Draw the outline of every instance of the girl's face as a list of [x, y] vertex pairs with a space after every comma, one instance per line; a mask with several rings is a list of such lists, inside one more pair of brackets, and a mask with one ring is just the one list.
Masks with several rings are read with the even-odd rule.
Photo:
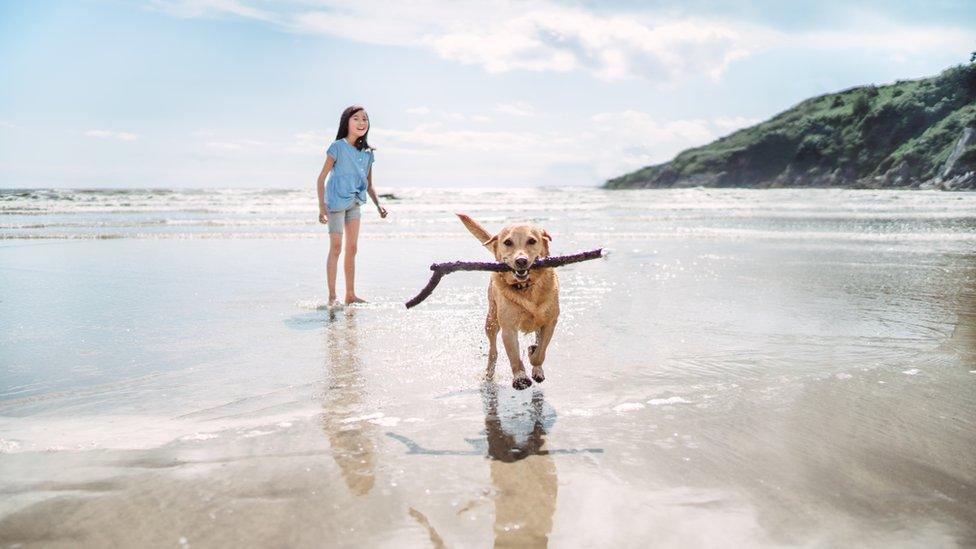
[[348, 124], [348, 135], [352, 137], [355, 140], [365, 135], [369, 128], [369, 121], [368, 116], [365, 110], [360, 110], [350, 117]]

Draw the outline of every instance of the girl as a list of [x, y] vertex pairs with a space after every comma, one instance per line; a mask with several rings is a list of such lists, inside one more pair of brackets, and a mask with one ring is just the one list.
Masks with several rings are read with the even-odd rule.
[[[330, 246], [327, 265], [329, 304], [334, 306], [337, 302], [336, 291], [337, 265], [342, 246], [342, 236], [345, 229], [345, 255], [344, 268], [346, 293], [345, 304], [366, 302], [355, 295], [354, 286], [355, 258], [360, 222], [360, 205], [365, 203], [367, 194], [372, 199], [382, 219], [387, 216], [387, 210], [380, 205], [372, 183], [373, 150], [367, 143], [369, 120], [363, 106], [349, 106], [341, 115], [336, 141], [329, 146], [325, 162], [317, 181], [319, 209], [319, 222], [329, 226]], [[331, 176], [325, 189], [325, 181], [331, 170]]]

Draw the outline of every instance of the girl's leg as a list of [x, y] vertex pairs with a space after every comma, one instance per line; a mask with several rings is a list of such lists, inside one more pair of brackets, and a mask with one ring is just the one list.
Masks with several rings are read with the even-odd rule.
[[355, 259], [357, 251], [358, 235], [360, 227], [360, 219], [355, 219], [347, 220], [345, 224], [345, 251], [344, 268], [346, 292], [345, 300], [347, 304], [354, 303], [360, 303], [365, 301], [356, 296], [354, 287], [355, 275]]
[[338, 259], [342, 248], [342, 233], [334, 233], [330, 232], [330, 245], [327, 263], [327, 268], [328, 290], [329, 294], [328, 303], [336, 301], [336, 286]]

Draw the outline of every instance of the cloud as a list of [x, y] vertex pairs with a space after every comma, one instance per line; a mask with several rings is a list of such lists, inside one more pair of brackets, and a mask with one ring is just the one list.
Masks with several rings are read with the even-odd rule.
[[[426, 122], [409, 129], [377, 128], [374, 141], [383, 157], [406, 157], [416, 156], [459, 159], [473, 171], [492, 169], [498, 158], [504, 158], [506, 166], [520, 169], [523, 177], [531, 178], [547, 172], [554, 166], [575, 166], [602, 179], [651, 164], [665, 162], [684, 149], [705, 144], [736, 129], [753, 124], [757, 120], [741, 117], [722, 117], [711, 120], [701, 119], [660, 120], [642, 111], [627, 110], [599, 113], [567, 121], [571, 127], [586, 128], [581, 131], [520, 131], [486, 130], [453, 127], [442, 122]], [[600, 183], [592, 180], [576, 182]]]
[[525, 117], [534, 116], [534, 109], [530, 104], [521, 101], [509, 104], [497, 104], [494, 110], [499, 113]]
[[862, 17], [858, 29], [838, 29], [799, 33], [790, 40], [783, 40], [783, 46], [830, 52], [868, 52], [895, 57], [923, 56], [932, 52], [956, 51], [961, 52], [971, 51], [976, 40], [976, 35], [973, 31], [953, 28], [928, 26], [909, 26], [875, 18], [866, 22]]
[[248, 6], [244, 3], [233, 0], [178, 0], [174, 1], [164, 0], [150, 0], [148, 4], [150, 8], [165, 12], [171, 15], [184, 18], [191, 18], [206, 17], [224, 14], [274, 23], [278, 20], [274, 13]]
[[469, 122], [484, 123], [491, 122], [491, 117], [477, 114], [468, 115], [463, 113], [430, 108], [425, 106], [419, 106], [406, 109], [406, 113], [412, 115], [434, 117], [455, 122]]
[[[731, 116], [715, 118], [662, 119], [638, 110], [610, 111], [561, 117], [560, 126], [533, 123], [528, 129], [484, 127], [472, 122], [458, 123], [432, 112], [418, 123], [397, 127], [378, 127], [371, 132], [370, 141], [377, 149], [378, 181], [381, 187], [413, 185], [428, 186], [488, 185], [493, 186], [533, 186], [542, 184], [595, 185], [609, 178], [649, 165], [667, 161], [683, 149], [705, 144], [733, 130], [753, 123], [754, 119]], [[326, 150], [335, 134], [317, 129], [283, 134], [241, 135], [218, 134], [211, 131], [189, 132], [181, 141], [187, 148], [184, 158], [194, 159], [192, 165], [215, 177], [243, 181], [260, 174], [263, 179], [292, 182], [294, 186], [312, 181], [324, 162]], [[549, 113], [537, 112], [535, 121], [550, 119]]]
[[764, 119], [748, 117], [735, 116], [733, 117], [722, 117], [716, 118], [711, 121], [716, 128], [726, 131], [731, 131], [751, 126], [760, 123]]
[[766, 48], [772, 33], [761, 27], [745, 23], [714, 21], [697, 17], [673, 18], [654, 12], [605, 14], [543, 0], [524, 2], [502, 1], [489, 4], [473, 1], [442, 2], [423, 0], [400, 4], [369, 0], [351, 3], [333, 1], [261, 3], [262, 9], [241, 1], [217, 0], [154, 0], [153, 7], [179, 17], [206, 17], [235, 16], [267, 22], [287, 32], [323, 34], [363, 43], [427, 49], [442, 58], [480, 67], [492, 74], [518, 70], [564, 72], [582, 70], [607, 81], [638, 75], [666, 79], [697, 73], [718, 76], [730, 62]]
[[87, 136], [102, 139], [116, 139], [124, 141], [133, 141], [139, 139], [139, 135], [128, 132], [119, 132], [104, 130], [88, 130], [83, 134]]
[[696, 119], [665, 121], [659, 121], [648, 114], [640, 111], [626, 110], [628, 111], [601, 113], [591, 116], [590, 119], [598, 130], [616, 135], [618, 139], [630, 141], [639, 141], [662, 142], [670, 140], [695, 141], [707, 140], [713, 136], [714, 132], [706, 120]]
[[745, 20], [688, 15], [676, 10], [657, 9], [601, 11], [544, 0], [480, 2], [472, 0], [451, 1], [417, 0], [405, 4], [380, 1], [296, 0], [271, 3], [255, 0], [152, 0], [151, 7], [179, 17], [240, 17], [264, 22], [286, 32], [321, 34], [362, 43], [425, 49], [446, 60], [477, 66], [492, 74], [513, 71], [585, 72], [607, 81], [640, 77], [668, 82], [696, 75], [719, 79], [732, 63], [770, 49], [795, 48], [835, 52], [869, 50], [897, 59], [946, 51], [970, 51], [974, 35], [969, 29], [899, 23], [865, 9], [846, 9], [837, 21], [853, 21], [856, 25], [814, 30], [786, 31]]
[[255, 139], [251, 137], [233, 137], [225, 136], [216, 138], [212, 132], [193, 132], [190, 136], [190, 142], [195, 138], [202, 138], [195, 141], [196, 153], [205, 155], [229, 156], [236, 155], [253, 158], [266, 158], [283, 157], [293, 155], [316, 155], [324, 152], [326, 147], [334, 140], [334, 135], [311, 131], [294, 133], [289, 137], [267, 136], [261, 139]]
[[247, 151], [252, 152], [259, 149], [274, 148], [274, 144], [263, 140], [258, 140], [247, 138], [234, 138], [228, 139], [206, 141], [203, 145], [205, 148], [217, 151]]

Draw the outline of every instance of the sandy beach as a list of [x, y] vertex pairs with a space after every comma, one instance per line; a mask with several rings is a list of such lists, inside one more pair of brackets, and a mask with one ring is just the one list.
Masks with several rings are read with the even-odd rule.
[[[515, 190], [395, 189], [387, 222], [365, 213], [356, 284], [369, 304], [331, 311], [324, 308], [326, 232], [315, 220], [313, 193], [301, 191], [0, 191], [0, 544], [21, 547], [189, 546], [398, 547], [527, 547], [770, 546], [962, 547], [976, 544], [976, 197], [971, 193], [792, 190], [609, 191], [556, 188]], [[452, 215], [466, 211], [490, 229], [521, 220], [547, 228], [556, 254], [604, 247], [608, 258], [560, 268], [562, 315], [546, 361], [547, 381], [516, 392], [503, 360], [493, 383], [483, 382], [486, 273], [453, 273], [416, 309], [403, 306], [427, 281], [433, 261], [490, 259]]]

